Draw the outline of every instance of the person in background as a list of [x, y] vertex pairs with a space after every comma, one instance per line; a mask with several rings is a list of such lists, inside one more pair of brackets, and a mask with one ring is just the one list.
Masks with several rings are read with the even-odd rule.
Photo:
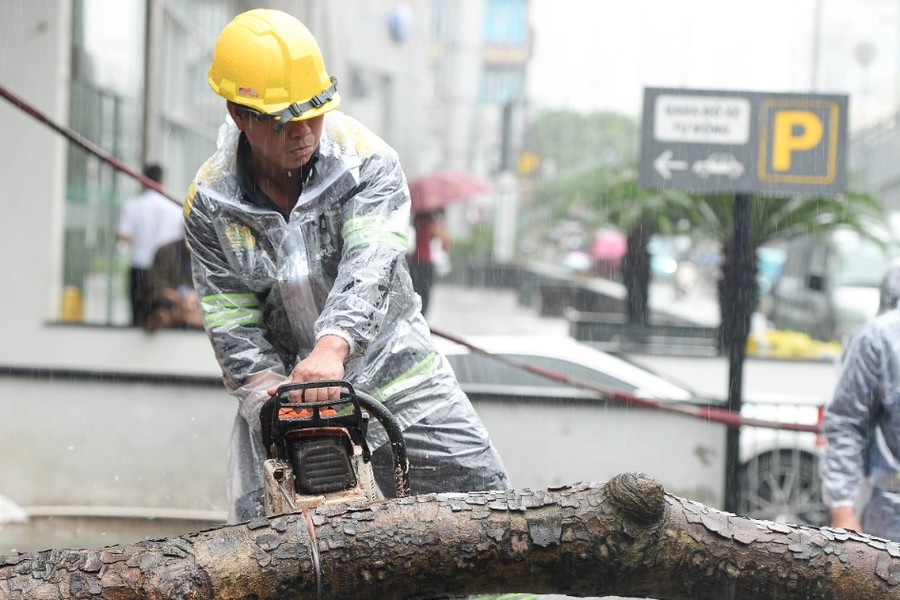
[[[131, 326], [142, 326], [147, 317], [148, 304], [146, 300], [149, 272], [158, 249], [164, 245], [184, 238], [184, 221], [181, 207], [176, 203], [154, 189], [148, 188], [139, 195], [125, 201], [119, 220], [117, 233], [119, 240], [127, 243], [129, 247], [129, 268], [128, 285], [131, 310]], [[163, 168], [156, 164], [147, 164], [143, 171], [144, 176], [162, 185], [163, 179]]]
[[430, 302], [430, 296], [435, 277], [434, 244], [439, 244], [439, 248], [445, 252], [449, 251], [451, 241], [444, 223], [442, 211], [426, 212], [413, 215], [413, 223], [415, 242], [414, 249], [407, 257], [414, 290], [420, 296], [422, 305], [421, 312], [426, 315]]
[[142, 298], [142, 313], [146, 315], [141, 325], [149, 333], [153, 333], [163, 328], [186, 329], [203, 329], [203, 321], [198, 297], [193, 285], [191, 260], [186, 240], [183, 238], [162, 246], [157, 252], [148, 275], [145, 293]]
[[[896, 307], [900, 293], [900, 265], [888, 269], [882, 280], [879, 314], [852, 335], [843, 359], [842, 370], [833, 398], [826, 411], [823, 428], [827, 442], [822, 461], [823, 499], [829, 508], [831, 525], [900, 542], [900, 310]], [[856, 513], [856, 508], [865, 479], [871, 489], [871, 493], [860, 518]]]
[[[446, 357], [437, 352], [413, 289], [405, 257], [411, 204], [407, 181], [395, 151], [359, 122], [337, 110], [341, 102], [335, 78], [328, 75], [316, 39], [302, 23], [286, 12], [259, 8], [239, 14], [219, 33], [207, 79], [212, 89], [226, 100], [227, 118], [219, 132], [217, 150], [199, 170], [185, 200], [185, 225], [205, 326], [228, 389], [239, 405], [232, 433], [228, 478], [229, 523], [263, 515], [262, 464], [266, 458], [259, 416], [264, 403], [285, 383], [344, 379], [384, 403], [400, 423], [407, 444], [411, 493], [508, 489], [508, 474], [480, 419], [458, 383]], [[394, 475], [388, 435], [377, 421], [372, 421], [367, 433], [376, 480], [383, 491], [393, 490]], [[319, 388], [306, 395], [305, 401], [326, 401], [337, 397], [338, 388]]]

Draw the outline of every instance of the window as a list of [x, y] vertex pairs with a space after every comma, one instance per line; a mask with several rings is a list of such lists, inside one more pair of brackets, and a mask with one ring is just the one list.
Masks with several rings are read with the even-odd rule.
[[524, 44], [527, 40], [527, 0], [487, 0], [485, 7], [486, 13], [484, 21], [484, 42], [490, 44]]
[[501, 104], [517, 100], [525, 96], [525, 74], [523, 69], [516, 67], [512, 68], [504, 67], [485, 67], [481, 83], [480, 98], [483, 102]]
[[[145, 161], [160, 162], [165, 170], [164, 187], [176, 198], [182, 197], [199, 165], [214, 149], [217, 128], [225, 113], [224, 105], [206, 86], [206, 75], [216, 34], [242, 3], [208, 0], [158, 0], [150, 5], [155, 15], [147, 41], [147, 2], [122, 2], [118, 0], [74, 0], [73, 9], [72, 83], [70, 93], [69, 128], [138, 173]], [[68, 157], [64, 249], [64, 286], [78, 289], [84, 308], [83, 321], [91, 324], [122, 325], [131, 322], [127, 288], [128, 255], [115, 236], [120, 208], [126, 199], [142, 191], [140, 183], [83, 149], [70, 145]], [[145, 78], [148, 63], [153, 71]]]

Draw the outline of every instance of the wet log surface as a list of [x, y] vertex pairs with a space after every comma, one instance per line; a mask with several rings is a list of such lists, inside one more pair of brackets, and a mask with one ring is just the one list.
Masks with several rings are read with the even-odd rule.
[[352, 506], [320, 507], [307, 515], [291, 514], [179, 536], [93, 550], [58, 549], [0, 557], [0, 599], [102, 598], [262, 599], [381, 599], [455, 597], [481, 593], [526, 592], [564, 594], [577, 597], [616, 595], [671, 599], [867, 599], [900, 597], [900, 544], [838, 529], [792, 526], [734, 516], [666, 493], [655, 480], [636, 474], [624, 474], [604, 483], [589, 483], [551, 489], [428, 495]]

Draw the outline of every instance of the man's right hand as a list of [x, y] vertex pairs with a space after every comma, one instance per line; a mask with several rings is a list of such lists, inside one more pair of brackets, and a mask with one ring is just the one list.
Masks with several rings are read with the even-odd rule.
[[[343, 338], [335, 335], [325, 335], [317, 342], [309, 356], [299, 362], [294, 368], [289, 376], [278, 384], [322, 381], [329, 380], [342, 380], [345, 374], [344, 362], [349, 354], [349, 346]], [[313, 402], [331, 400], [338, 400], [340, 393], [340, 387], [313, 388], [301, 395], [306, 401]], [[290, 393], [292, 401], [299, 403], [301, 396], [300, 391], [295, 391]], [[268, 393], [273, 396], [277, 393], [278, 385], [268, 388]]]
[[863, 531], [860, 522], [855, 516], [853, 506], [842, 506], [830, 508], [830, 523], [832, 527], [838, 527], [862, 533]]

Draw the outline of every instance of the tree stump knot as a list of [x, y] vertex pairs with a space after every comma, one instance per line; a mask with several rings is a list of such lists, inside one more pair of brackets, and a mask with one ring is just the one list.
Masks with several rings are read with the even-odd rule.
[[643, 526], [653, 524], [661, 519], [665, 511], [665, 490], [659, 482], [652, 478], [640, 473], [625, 473], [613, 477], [607, 484], [607, 488], [614, 505], [631, 521]]

